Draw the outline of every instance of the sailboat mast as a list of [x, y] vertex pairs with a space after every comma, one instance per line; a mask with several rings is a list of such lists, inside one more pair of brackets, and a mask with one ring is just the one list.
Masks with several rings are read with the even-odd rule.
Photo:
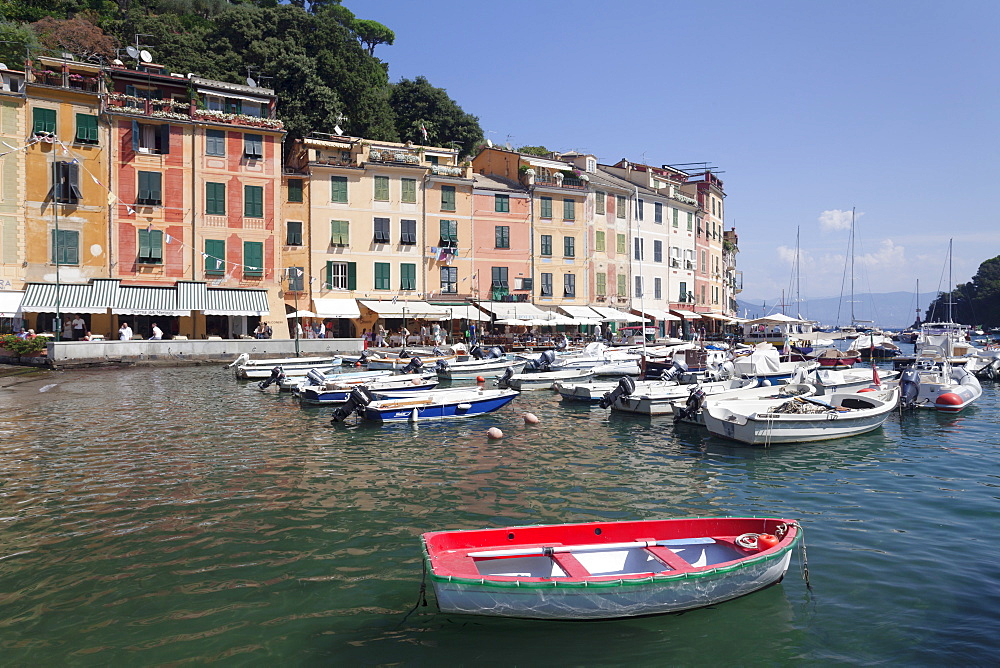
[[953, 279], [952, 275], [953, 245], [953, 239], [949, 239], [948, 265], [949, 269], [948, 296], [948, 322], [954, 322], [952, 313], [953, 295]]
[[800, 226], [797, 226], [796, 239], [795, 275], [796, 276], [795, 295], [796, 308], [797, 312], [796, 317], [802, 317], [798, 314], [801, 310], [800, 285]]
[[855, 208], [852, 207], [852, 218], [850, 234], [850, 269], [851, 279], [850, 283], [851, 305], [851, 322], [852, 328], [855, 324], [854, 297], [854, 254], [855, 232]]

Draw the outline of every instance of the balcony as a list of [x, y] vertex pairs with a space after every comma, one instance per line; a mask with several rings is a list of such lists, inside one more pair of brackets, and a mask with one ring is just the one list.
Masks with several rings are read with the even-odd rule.
[[192, 110], [191, 119], [213, 122], [218, 122], [271, 130], [283, 130], [283, 123], [280, 119], [254, 116], [245, 114], [227, 113], [221, 111], [196, 108]]
[[416, 152], [400, 149], [381, 149], [371, 148], [368, 154], [368, 160], [372, 162], [390, 163], [416, 165], [420, 165], [420, 157]]
[[163, 99], [151, 99], [120, 93], [110, 93], [105, 96], [105, 110], [112, 113], [132, 114], [151, 118], [171, 120], [194, 121], [200, 120], [273, 130], [279, 130], [283, 128], [282, 120], [239, 114], [227, 113], [220, 111], [194, 108], [187, 102]]
[[436, 164], [431, 164], [431, 173], [435, 175], [439, 175], [459, 177], [465, 177], [465, 168], [457, 166], [442, 165]]
[[560, 180], [552, 178], [540, 177], [536, 176], [534, 182], [536, 186], [551, 187], [558, 187], [579, 190], [584, 190], [586, 187], [586, 182], [580, 179], [567, 177]]
[[693, 198], [683, 194], [679, 192], [676, 192], [670, 195], [671, 198], [688, 205], [697, 206], [698, 204], [697, 200]]

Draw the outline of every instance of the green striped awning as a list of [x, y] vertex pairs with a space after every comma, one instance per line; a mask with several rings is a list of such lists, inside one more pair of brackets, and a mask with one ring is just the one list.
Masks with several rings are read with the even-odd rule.
[[26, 287], [24, 298], [21, 307], [22, 312], [32, 312], [39, 313], [43, 312], [84, 313], [106, 313], [106, 307], [94, 304], [92, 299], [93, 293], [91, 284], [75, 284], [29, 283]]
[[207, 300], [203, 312], [208, 315], [268, 315], [269, 309], [266, 290], [217, 288], [207, 289]]
[[118, 293], [118, 303], [111, 309], [114, 314], [135, 315], [183, 316], [190, 316], [190, 310], [179, 309], [177, 305], [177, 292], [175, 288], [169, 288], [129, 286], [120, 286]]

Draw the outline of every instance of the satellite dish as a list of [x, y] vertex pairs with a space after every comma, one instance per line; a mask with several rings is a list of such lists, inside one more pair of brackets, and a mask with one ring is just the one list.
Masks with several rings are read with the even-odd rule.
[[493, 147], [493, 143], [491, 139], [487, 138], [486, 142], [487, 146], [491, 148]]
[[139, 50], [131, 45], [126, 48], [126, 52], [129, 57], [134, 59], [139, 57]]
[[246, 79], [246, 83], [249, 87], [254, 88], [258, 87], [257, 86], [257, 82], [251, 77], [247, 77]]
[[508, 151], [513, 151], [513, 148], [510, 142], [506, 142], [505, 147]]
[[120, 66], [124, 66], [124, 62], [117, 58], [112, 61], [114, 65]]
[[5, 63], [0, 62], [0, 70], [6, 70], [8, 69]]
[[152, 61], [152, 57], [148, 50], [142, 50], [139, 54], [140, 59], [145, 63], [149, 63]]
[[343, 131], [340, 127], [339, 125], [335, 125], [335, 126], [334, 130], [336, 135], [343, 136]]

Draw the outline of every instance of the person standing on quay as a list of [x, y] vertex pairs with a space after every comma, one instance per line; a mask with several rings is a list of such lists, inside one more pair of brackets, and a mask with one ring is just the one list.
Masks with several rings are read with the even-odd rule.
[[119, 330], [119, 339], [123, 341], [128, 341], [132, 339], [133, 333], [127, 322], [123, 322]]
[[86, 333], [86, 324], [80, 314], [76, 314], [72, 321], [73, 335], [73, 340], [78, 341], [83, 339]]
[[156, 323], [152, 323], [150, 340], [162, 340], [163, 334], [162, 330], [158, 327]]

